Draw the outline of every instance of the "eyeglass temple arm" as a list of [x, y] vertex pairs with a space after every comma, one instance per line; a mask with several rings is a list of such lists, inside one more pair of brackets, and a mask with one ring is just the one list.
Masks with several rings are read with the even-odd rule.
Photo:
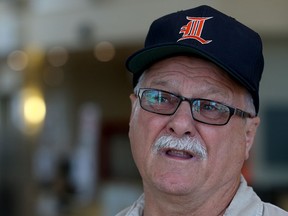
[[254, 118], [255, 116], [247, 112], [240, 110], [236, 108], [234, 110], [234, 114], [239, 116], [243, 118]]

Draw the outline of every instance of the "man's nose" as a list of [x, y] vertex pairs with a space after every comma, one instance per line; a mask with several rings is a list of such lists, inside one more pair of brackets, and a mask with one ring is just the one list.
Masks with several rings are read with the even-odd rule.
[[194, 136], [196, 131], [195, 125], [195, 121], [192, 116], [190, 103], [187, 101], [182, 101], [182, 102], [176, 111], [171, 117], [167, 126], [170, 133], [173, 133], [175, 136], [180, 137], [184, 136], [185, 135]]

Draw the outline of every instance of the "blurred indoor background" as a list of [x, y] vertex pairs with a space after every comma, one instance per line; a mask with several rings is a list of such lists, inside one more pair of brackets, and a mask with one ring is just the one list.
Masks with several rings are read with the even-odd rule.
[[234, 17], [259, 32], [263, 39], [266, 62], [261, 89], [261, 97], [260, 114], [262, 121], [253, 151], [243, 171], [251, 184], [263, 199], [276, 204], [288, 210], [288, 64], [288, 0], [200, 1], [182, 0], [13, 0], [0, 0], [0, 216], [113, 216], [118, 211], [131, 203], [141, 192], [141, 182], [132, 159], [127, 136], [130, 108], [131, 78], [124, 66], [125, 59], [134, 51], [141, 47], [150, 24], [154, 19], [171, 12], [204, 4], [210, 5]]

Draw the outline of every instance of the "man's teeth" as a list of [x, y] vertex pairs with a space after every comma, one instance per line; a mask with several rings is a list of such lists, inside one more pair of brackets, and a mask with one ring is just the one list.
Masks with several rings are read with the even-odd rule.
[[169, 156], [176, 157], [185, 159], [189, 159], [193, 157], [192, 155], [185, 151], [177, 150], [169, 150], [165, 153]]

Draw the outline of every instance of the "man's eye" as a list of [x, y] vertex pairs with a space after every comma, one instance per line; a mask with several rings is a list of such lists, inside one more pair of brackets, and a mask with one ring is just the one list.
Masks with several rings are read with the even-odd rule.
[[202, 107], [202, 110], [209, 111], [214, 111], [218, 110], [217, 105], [213, 103], [206, 103], [208, 104], [204, 104]]
[[203, 104], [202, 103], [201, 109], [202, 111], [211, 112], [225, 113], [229, 111], [229, 110], [226, 109], [228, 108], [223, 105], [219, 103], [215, 102], [208, 102]]
[[150, 103], [169, 103], [169, 99], [165, 97], [158, 95], [153, 95], [155, 96], [150, 96], [148, 100], [149, 100]]

